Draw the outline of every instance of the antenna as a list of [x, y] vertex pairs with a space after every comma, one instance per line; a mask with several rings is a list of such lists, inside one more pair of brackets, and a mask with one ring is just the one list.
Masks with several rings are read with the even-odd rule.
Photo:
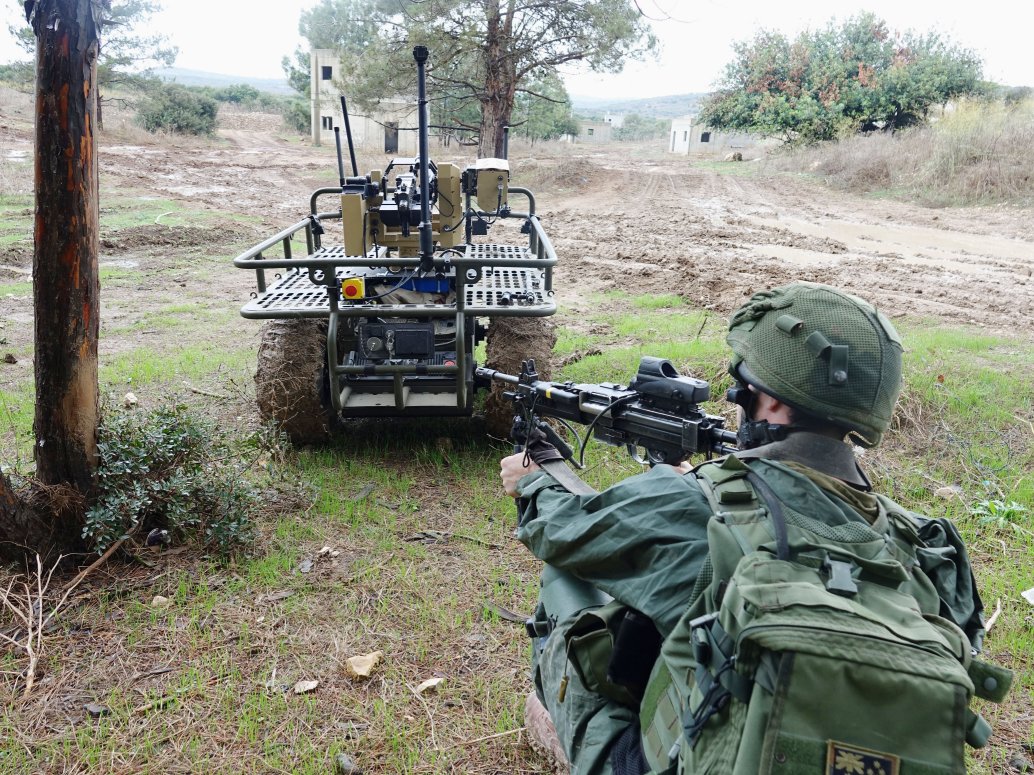
[[430, 271], [433, 267], [433, 253], [429, 179], [428, 140], [429, 130], [428, 123], [425, 72], [425, 65], [428, 58], [428, 49], [424, 46], [415, 46], [412, 52], [418, 69], [419, 161], [421, 220], [419, 227], [420, 267], [422, 271]]
[[334, 130], [335, 142], [337, 154], [337, 163], [339, 175], [339, 184], [343, 191], [346, 184], [343, 162], [342, 149], [340, 138], [340, 128], [335, 125]]
[[[350, 128], [349, 114], [347, 108], [346, 99], [343, 93], [340, 98], [346, 135], [352, 170], [352, 177], [358, 177], [358, 171], [354, 149], [352, 134]], [[339, 158], [340, 156], [340, 144], [339, 147]]]

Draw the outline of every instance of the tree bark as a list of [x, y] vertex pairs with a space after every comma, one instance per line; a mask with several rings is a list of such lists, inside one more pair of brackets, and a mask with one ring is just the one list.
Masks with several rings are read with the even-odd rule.
[[99, 320], [98, 237], [98, 177], [94, 135], [96, 108], [96, 63], [99, 13], [97, 0], [36, 0], [25, 7], [37, 37], [36, 127], [34, 264], [33, 269], [34, 295], [36, 402], [34, 424], [37, 476], [44, 485], [68, 484], [87, 496], [94, 487], [97, 458], [97, 434], [99, 398], [97, 366]]
[[484, 91], [480, 100], [482, 109], [479, 156], [491, 155], [497, 158], [504, 157], [504, 128], [508, 124], [513, 108], [516, 90], [516, 69], [512, 54], [514, 2], [509, 0], [505, 14], [500, 10], [500, 0], [489, 0], [486, 11], [487, 20], [485, 44], [483, 48], [484, 66], [486, 75]]
[[58, 556], [80, 548], [84, 497], [81, 492], [68, 485], [45, 486], [33, 481], [16, 492], [7, 477], [0, 472], [0, 559], [18, 563], [38, 553], [45, 564], [50, 565]]

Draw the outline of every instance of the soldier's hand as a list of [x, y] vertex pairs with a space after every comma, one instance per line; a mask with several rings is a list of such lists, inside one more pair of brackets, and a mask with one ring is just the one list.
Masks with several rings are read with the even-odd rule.
[[522, 451], [503, 458], [500, 462], [500, 477], [504, 491], [509, 497], [518, 497], [517, 484], [521, 477], [527, 474], [540, 469], [539, 464], [529, 460], [527, 465], [525, 465], [526, 454]]

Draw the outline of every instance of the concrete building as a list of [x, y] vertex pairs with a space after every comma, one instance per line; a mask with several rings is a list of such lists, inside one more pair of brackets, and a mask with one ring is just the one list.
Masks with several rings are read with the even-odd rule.
[[[380, 102], [376, 112], [371, 115], [361, 114], [349, 103], [349, 122], [354, 146], [398, 156], [414, 156], [418, 154], [417, 112], [415, 100], [394, 99]], [[310, 54], [310, 96], [312, 141], [314, 145], [327, 144], [333, 146], [335, 142], [334, 127], [340, 127], [342, 147], [347, 159], [347, 143], [344, 132], [340, 86], [341, 64], [336, 52], [331, 49], [313, 49]]]
[[579, 121], [580, 130], [575, 142], [598, 143], [606, 143], [612, 141], [613, 127], [611, 123], [604, 121]]
[[672, 119], [670, 133], [669, 152], [690, 155], [713, 156], [724, 156], [737, 151], [743, 153], [751, 149], [757, 149], [771, 146], [775, 141], [767, 140], [742, 132], [730, 133], [718, 131], [696, 121], [693, 116]]

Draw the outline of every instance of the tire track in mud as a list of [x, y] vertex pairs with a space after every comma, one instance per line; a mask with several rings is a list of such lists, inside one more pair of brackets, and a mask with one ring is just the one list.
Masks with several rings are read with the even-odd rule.
[[[688, 167], [678, 171], [663, 166], [637, 175], [628, 170], [597, 169], [589, 172], [591, 184], [557, 210], [544, 215], [561, 259], [558, 287], [563, 297], [566, 268], [576, 277], [580, 289], [604, 290], [616, 285], [634, 292], [675, 292], [726, 315], [751, 291], [796, 279], [828, 283], [872, 299], [892, 315], [935, 318], [1011, 331], [1034, 329], [1034, 243], [1020, 238], [1023, 215], [979, 210], [934, 211], [912, 205], [869, 200], [786, 177], [736, 177]], [[586, 227], [586, 215], [596, 213]]]
[[[851, 195], [792, 175], [767, 176], [748, 167], [725, 174], [658, 152], [642, 158], [630, 152], [571, 147], [542, 150], [542, 156], [522, 159], [515, 149], [513, 169], [542, 177], [543, 186], [529, 185], [537, 194], [538, 212], [558, 252], [557, 291], [561, 301], [579, 302], [593, 293], [619, 287], [634, 293], [678, 293], [690, 301], [727, 315], [752, 291], [797, 279], [829, 283], [871, 299], [890, 313], [974, 323], [996, 329], [1034, 331], [1034, 248], [1029, 229], [1029, 212], [999, 208], [936, 209]], [[330, 151], [281, 142], [269, 131], [249, 131], [240, 126], [225, 132], [233, 147], [175, 148], [150, 147], [118, 154], [106, 149], [100, 160], [112, 159], [104, 173], [119, 176], [127, 187], [151, 188], [171, 197], [189, 199], [192, 207], [225, 209], [229, 206], [257, 216], [265, 223], [282, 227], [303, 213], [312, 189], [336, 182], [336, 168]]]

